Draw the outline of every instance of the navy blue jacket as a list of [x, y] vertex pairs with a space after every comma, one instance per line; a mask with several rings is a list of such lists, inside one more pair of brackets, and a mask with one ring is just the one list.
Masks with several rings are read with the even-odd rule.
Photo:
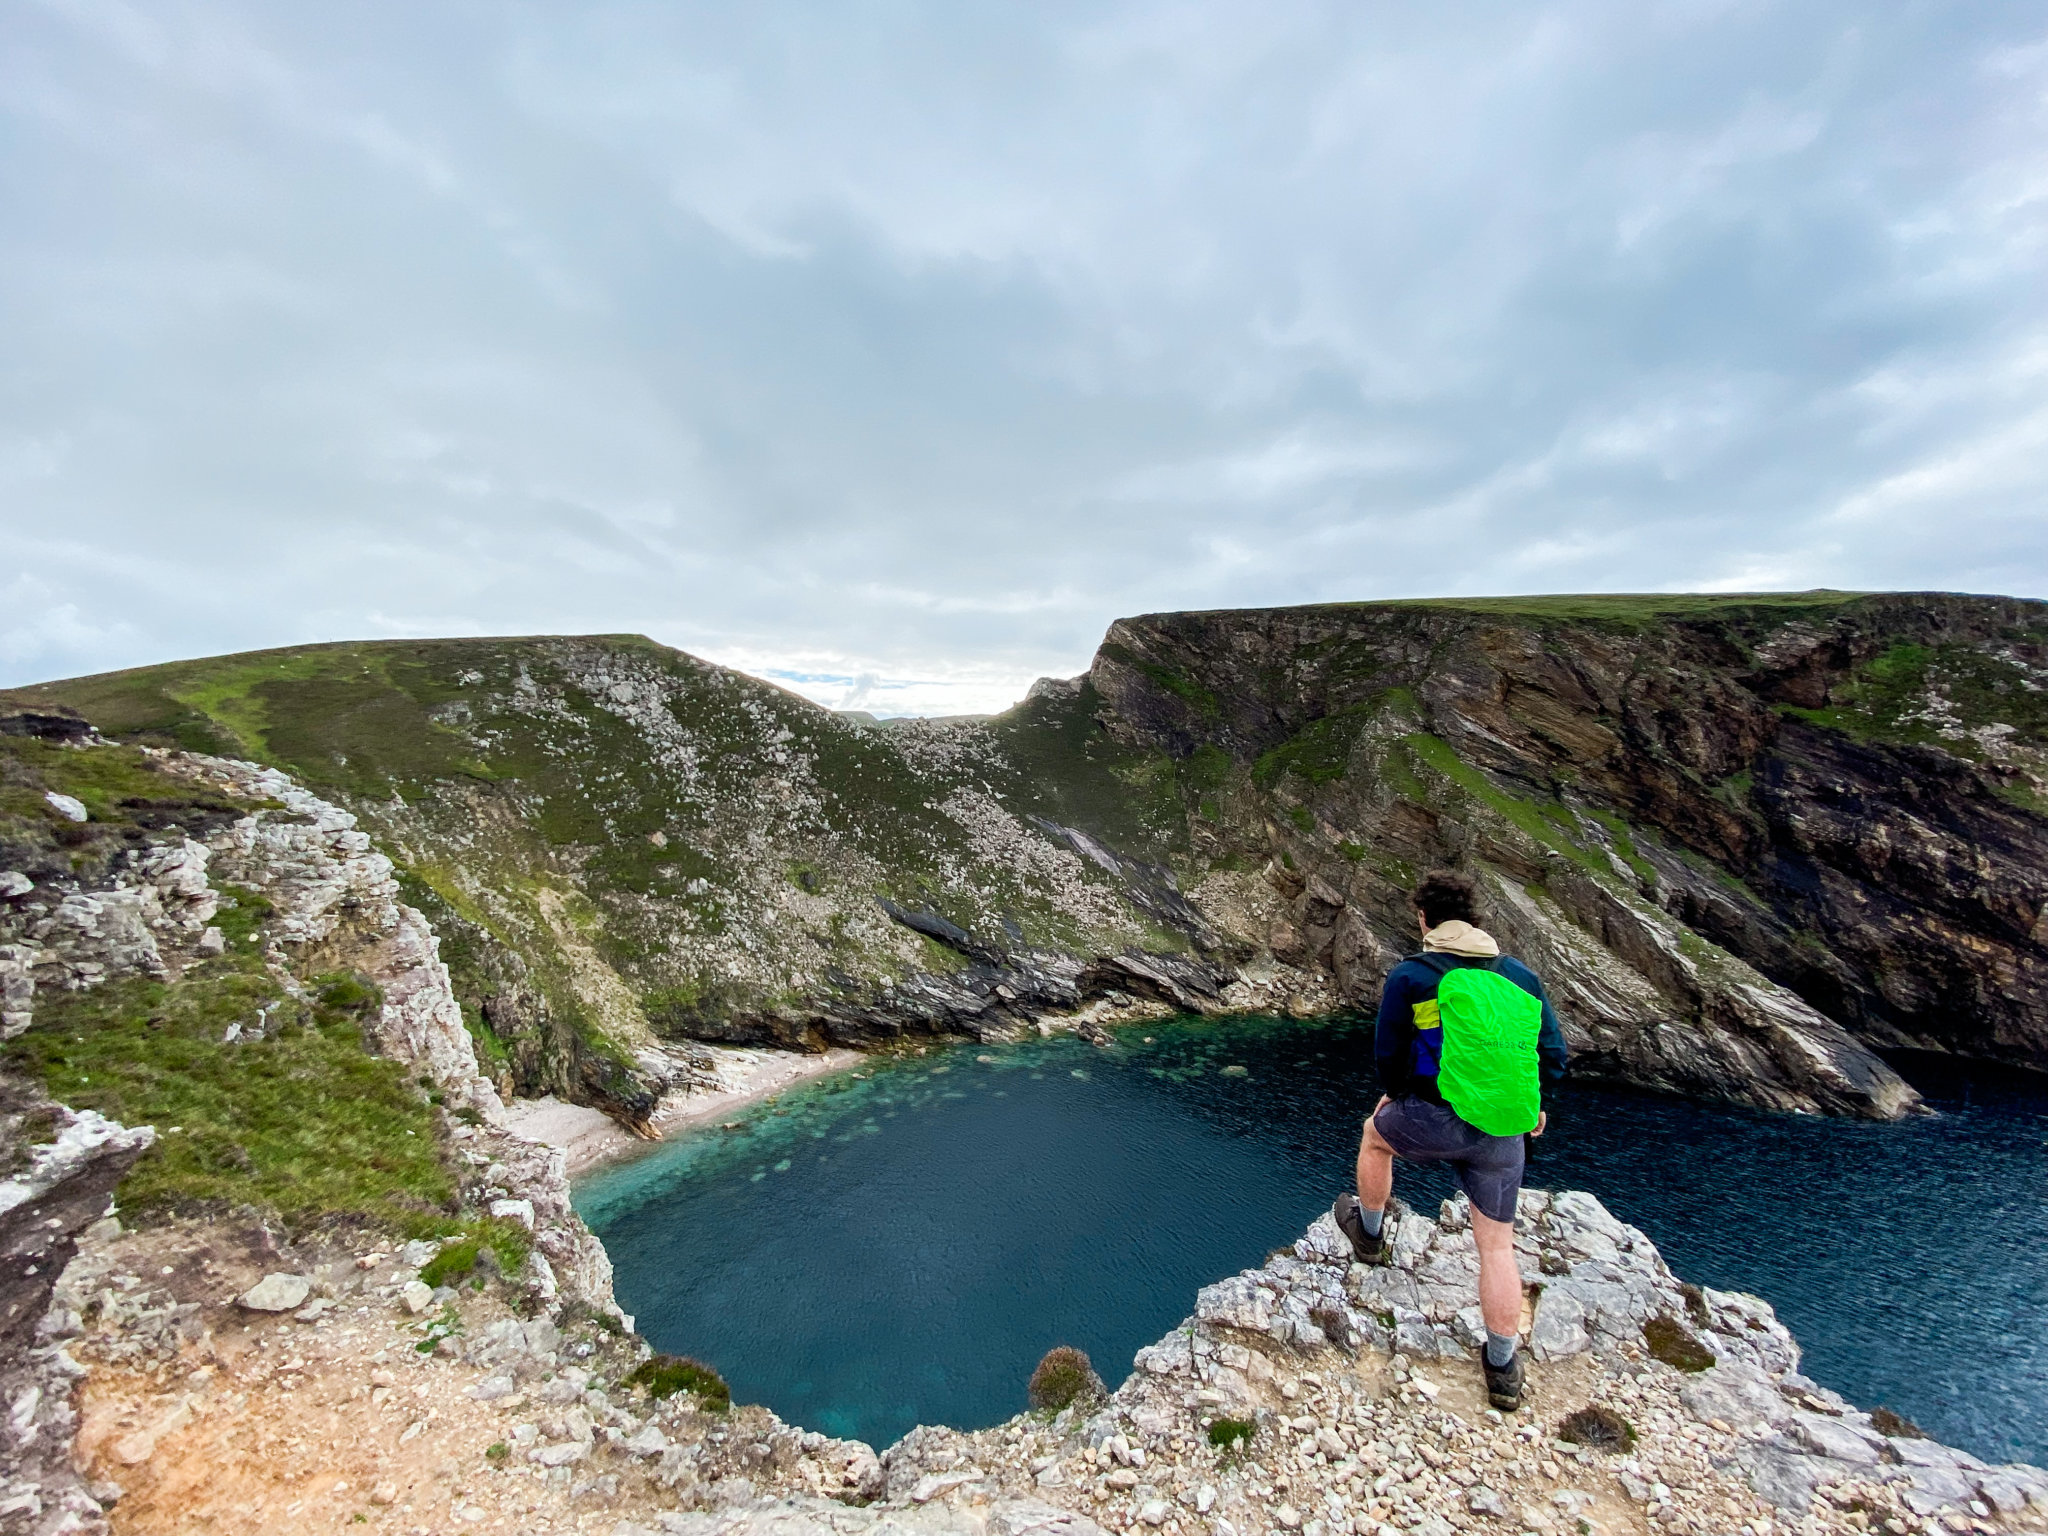
[[1564, 1077], [1569, 1056], [1561, 1028], [1536, 975], [1520, 962], [1506, 956], [1492, 961], [1437, 952], [1407, 957], [1390, 972], [1383, 987], [1375, 1036], [1375, 1059], [1384, 1092], [1393, 1099], [1414, 1096], [1442, 1104], [1437, 1085], [1442, 1039], [1441, 1025], [1434, 1023], [1439, 980], [1447, 969], [1489, 966], [1543, 1003], [1538, 1045], [1540, 1083], [1547, 1085]]

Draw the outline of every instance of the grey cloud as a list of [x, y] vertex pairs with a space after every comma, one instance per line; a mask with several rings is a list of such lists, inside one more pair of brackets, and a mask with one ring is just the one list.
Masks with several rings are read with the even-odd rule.
[[642, 629], [813, 693], [938, 711], [1000, 704], [1035, 673], [1075, 671], [1110, 617], [1148, 609], [1448, 592], [1833, 585], [2044, 590], [2048, 547], [2038, 495], [2048, 458], [2046, 30], [2033, 8], [1727, 4], [1377, 5], [728, 6], [618, 3], [547, 9], [68, 1], [0, 17], [0, 590], [0, 680], [14, 681], [212, 650], [372, 633]]

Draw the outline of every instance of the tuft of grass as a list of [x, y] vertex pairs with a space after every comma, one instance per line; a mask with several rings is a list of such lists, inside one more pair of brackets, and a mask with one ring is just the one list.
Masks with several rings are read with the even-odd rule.
[[1197, 797], [1210, 794], [1226, 786], [1232, 774], [1233, 764], [1229, 754], [1215, 744], [1203, 743], [1178, 764], [1178, 772], [1182, 784]]
[[275, 912], [274, 904], [260, 894], [245, 887], [223, 883], [217, 887], [222, 897], [213, 924], [220, 928], [231, 952], [240, 952], [256, 944], [263, 925]]
[[420, 1278], [431, 1287], [454, 1285], [475, 1272], [480, 1263], [494, 1264], [501, 1275], [516, 1275], [523, 1266], [531, 1248], [531, 1235], [521, 1222], [499, 1218], [485, 1218], [472, 1223], [467, 1231], [443, 1243], [439, 1251], [421, 1268]]
[[1657, 882], [1657, 873], [1654, 867], [1640, 854], [1628, 823], [1613, 813], [1595, 808], [1589, 812], [1608, 832], [1616, 853], [1643, 886], [1654, 887]]
[[1668, 1315], [1660, 1315], [1644, 1323], [1643, 1331], [1646, 1345], [1652, 1357], [1683, 1372], [1703, 1372], [1715, 1366], [1716, 1358], [1682, 1323]]
[[1559, 1425], [1558, 1438], [1608, 1454], [1620, 1454], [1633, 1448], [1638, 1440], [1632, 1424], [1617, 1412], [1602, 1405], [1589, 1405], [1566, 1415]]
[[[159, 1130], [156, 1143], [134, 1166], [120, 1190], [123, 1204], [148, 1212], [254, 1204], [295, 1223], [342, 1214], [421, 1232], [448, 1220], [456, 1189], [439, 1151], [431, 1112], [396, 1064], [365, 1049], [364, 1026], [382, 996], [359, 978], [329, 975], [315, 983], [310, 1004], [290, 998], [254, 957], [229, 953], [170, 982], [128, 977], [89, 991], [39, 995], [33, 1026], [3, 1049], [7, 1066], [39, 1082], [54, 1099]], [[261, 1018], [264, 1038], [223, 1043], [230, 1024], [249, 1029]]]
[[691, 1358], [656, 1353], [625, 1377], [625, 1385], [643, 1387], [652, 1399], [662, 1400], [684, 1391], [690, 1392], [707, 1411], [724, 1412], [731, 1406], [730, 1388], [714, 1369]]
[[487, 1459], [495, 1463], [501, 1463], [509, 1459], [510, 1449], [506, 1442], [501, 1441], [494, 1443], [486, 1448], [484, 1454]]
[[1027, 1385], [1027, 1400], [1034, 1410], [1057, 1412], [1078, 1401], [1090, 1401], [1106, 1394], [1106, 1388], [1085, 1352], [1071, 1346], [1061, 1345], [1050, 1349], [1034, 1369]]
[[1217, 1418], [1208, 1426], [1207, 1435], [1209, 1444], [1217, 1449], [1227, 1451], [1240, 1448], [1248, 1444], [1255, 1435], [1256, 1425], [1251, 1419]]

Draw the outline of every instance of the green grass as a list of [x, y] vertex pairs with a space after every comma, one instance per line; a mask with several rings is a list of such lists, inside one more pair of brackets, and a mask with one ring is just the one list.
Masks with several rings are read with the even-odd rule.
[[1183, 672], [1164, 666], [1115, 643], [1102, 646], [1102, 653], [1138, 670], [1154, 686], [1176, 696], [1205, 721], [1223, 720], [1223, 707], [1213, 692]]
[[1665, 1314], [1648, 1320], [1642, 1327], [1646, 1346], [1653, 1357], [1665, 1364], [1688, 1373], [1702, 1372], [1712, 1368], [1717, 1358], [1676, 1319]]
[[531, 1233], [517, 1220], [484, 1218], [470, 1225], [462, 1235], [446, 1242], [419, 1272], [421, 1280], [433, 1287], [456, 1284], [473, 1274], [487, 1251], [491, 1255], [501, 1275], [517, 1275], [531, 1250]]
[[1224, 1417], [1212, 1421], [1207, 1430], [1207, 1438], [1210, 1446], [1226, 1451], [1241, 1448], [1251, 1441], [1256, 1431], [1256, 1424], [1253, 1420]]
[[1570, 815], [1563, 807], [1514, 796], [1497, 788], [1479, 770], [1464, 762], [1447, 742], [1431, 734], [1418, 732], [1401, 737], [1400, 744], [1422, 764], [1449, 780], [1452, 784], [1529, 835], [1533, 839], [1596, 877], [1611, 878], [1614, 874], [1605, 857], [1579, 843], [1571, 830]]
[[1075, 697], [1057, 695], [1028, 700], [990, 722], [987, 728], [1006, 772], [994, 785], [1010, 804], [1067, 825], [1078, 826], [1122, 849], [1152, 859], [1166, 859], [1186, 846], [1183, 790], [1199, 799], [1226, 784], [1231, 768], [1228, 755], [1214, 747], [1200, 748], [1179, 766], [1162, 753], [1144, 751], [1115, 741], [1097, 720], [1103, 703], [1090, 682], [1082, 685]]
[[1027, 1400], [1031, 1408], [1043, 1412], [1058, 1412], [1081, 1400], [1102, 1396], [1105, 1387], [1086, 1353], [1071, 1346], [1059, 1345], [1048, 1351], [1034, 1369], [1027, 1384]]
[[1966, 730], [1993, 724], [2012, 725], [2016, 741], [2036, 746], [2048, 743], [2048, 694], [2031, 690], [2026, 669], [1972, 646], [1905, 643], [1892, 646], [1859, 667], [1849, 679], [1833, 688], [1829, 705], [1815, 710], [1782, 705], [1785, 714], [1868, 741], [1895, 744], [1933, 745], [1974, 759], [1984, 755], [1976, 743], [1944, 733], [1930, 706], [1937, 692], [1947, 703], [1946, 717]]
[[1379, 700], [1372, 704], [1355, 706], [1314, 721], [1284, 743], [1263, 754], [1252, 767], [1252, 779], [1263, 788], [1272, 789], [1284, 775], [1293, 774], [1316, 786], [1344, 778], [1352, 750], [1360, 734], [1379, 709]]
[[724, 1412], [730, 1407], [730, 1388], [714, 1369], [694, 1359], [657, 1353], [640, 1364], [624, 1378], [625, 1385], [644, 1388], [650, 1397], [659, 1400], [687, 1391], [698, 1399], [700, 1406], [711, 1412]]
[[1204, 743], [1180, 762], [1178, 772], [1182, 784], [1197, 798], [1223, 788], [1229, 782], [1234, 766], [1228, 753], [1213, 744]]
[[[165, 773], [139, 749], [127, 746], [68, 747], [34, 738], [0, 736], [0, 866], [34, 872], [58, 869], [88, 877], [100, 875], [117, 856], [178, 828], [199, 834], [244, 815], [255, 806]], [[50, 791], [70, 796], [86, 806], [89, 820], [75, 824], [56, 811], [45, 798]]]
[[1657, 880], [1657, 873], [1654, 866], [1641, 856], [1629, 826], [1622, 818], [1608, 811], [1592, 808], [1589, 812], [1608, 832], [1616, 853], [1644, 886], [1654, 886]]
[[[158, 1212], [256, 1205], [297, 1224], [337, 1216], [366, 1219], [418, 1234], [450, 1225], [456, 1188], [437, 1146], [432, 1111], [398, 1064], [367, 1053], [364, 1023], [382, 999], [357, 977], [323, 977], [308, 1004], [289, 998], [255, 958], [229, 954], [168, 983], [130, 977], [87, 992], [39, 994], [33, 1027], [4, 1048], [7, 1066], [42, 1084], [54, 1099], [134, 1125], [154, 1125], [159, 1137], [123, 1182], [120, 1199], [131, 1209]], [[228, 1025], [252, 1023], [266, 1009], [266, 1039], [222, 1044]]]
[[489, 772], [472, 757], [463, 738], [431, 717], [427, 709], [460, 693], [439, 673], [462, 649], [479, 650], [489, 642], [400, 642], [342, 643], [238, 654], [68, 680], [13, 691], [18, 700], [68, 703], [107, 734], [274, 763], [316, 787], [389, 797], [437, 777]]
[[1678, 619], [1766, 619], [1775, 622], [1800, 614], [1831, 612], [1873, 594], [1829, 589], [1814, 589], [1806, 592], [1737, 594], [1578, 594], [1400, 599], [1365, 606], [1456, 610], [1489, 616], [1545, 622], [1585, 623], [1634, 631]]

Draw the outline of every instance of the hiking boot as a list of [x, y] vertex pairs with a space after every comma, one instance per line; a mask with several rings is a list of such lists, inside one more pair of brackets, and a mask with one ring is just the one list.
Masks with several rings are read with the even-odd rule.
[[1383, 1214], [1381, 1233], [1376, 1237], [1368, 1237], [1360, 1215], [1361, 1203], [1354, 1194], [1339, 1196], [1332, 1209], [1333, 1220], [1350, 1244], [1358, 1262], [1369, 1265], [1382, 1265], [1390, 1262], [1392, 1249], [1390, 1234], [1391, 1220], [1391, 1204]]
[[1507, 1366], [1497, 1368], [1487, 1359], [1482, 1348], [1481, 1358], [1490, 1406], [1504, 1412], [1513, 1412], [1520, 1408], [1525, 1379], [1524, 1352], [1519, 1348]]

